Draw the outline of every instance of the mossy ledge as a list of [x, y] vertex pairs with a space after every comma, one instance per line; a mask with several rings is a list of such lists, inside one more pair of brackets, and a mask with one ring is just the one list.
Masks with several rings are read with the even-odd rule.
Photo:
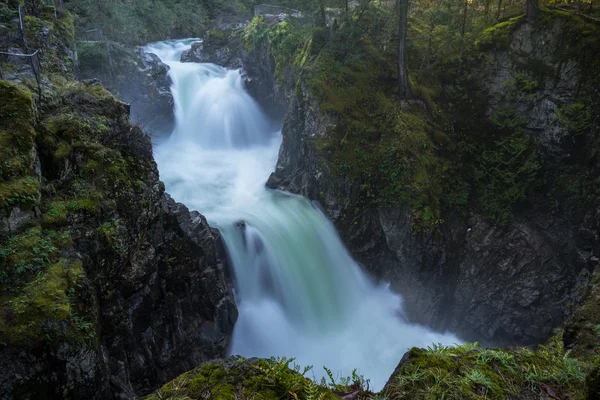
[[426, 349], [414, 348], [407, 352], [381, 392], [375, 393], [369, 390], [368, 381], [354, 372], [352, 377], [337, 379], [324, 367], [326, 377], [318, 383], [310, 379], [312, 368], [302, 368], [294, 364], [294, 359], [277, 358], [263, 359], [233, 357], [204, 364], [180, 376], [144, 400], [206, 399], [219, 400], [250, 399], [273, 400], [289, 399], [294, 400], [336, 399], [344, 398], [381, 400], [404, 399], [408, 400], [441, 399], [461, 400], [468, 399], [511, 399], [546, 398], [551, 395], [563, 399], [595, 399], [585, 395], [591, 391], [596, 372], [592, 365], [570, 356], [557, 336], [547, 347], [542, 346], [535, 351], [526, 348], [514, 349], [484, 349], [476, 343], [468, 343], [451, 347], [436, 345]]

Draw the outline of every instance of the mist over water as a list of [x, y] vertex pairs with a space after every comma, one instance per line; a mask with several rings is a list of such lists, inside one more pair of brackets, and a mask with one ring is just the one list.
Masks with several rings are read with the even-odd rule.
[[240, 73], [209, 64], [180, 63], [180, 55], [194, 40], [150, 44], [146, 50], [156, 54], [171, 67], [172, 90], [175, 101], [176, 128], [170, 136], [156, 144], [156, 161], [168, 191], [176, 200], [205, 215], [210, 223], [221, 230], [234, 267], [239, 318], [235, 326], [231, 354], [263, 357], [278, 356], [295, 357], [298, 364], [315, 366], [314, 375], [319, 378], [325, 365], [337, 375], [349, 375], [354, 368], [371, 380], [372, 390], [381, 389], [407, 349], [414, 346], [425, 347], [435, 343], [453, 344], [460, 341], [452, 335], [437, 334], [423, 327], [407, 323], [402, 310], [402, 298], [383, 285], [377, 285], [366, 276], [345, 248], [331, 223], [305, 198], [265, 189], [265, 183], [275, 166], [282, 133], [271, 131], [269, 123], [259, 107], [244, 89]]

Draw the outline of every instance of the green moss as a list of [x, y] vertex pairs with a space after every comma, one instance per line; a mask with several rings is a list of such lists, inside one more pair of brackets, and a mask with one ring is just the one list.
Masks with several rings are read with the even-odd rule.
[[106, 222], [101, 225], [98, 229], [100, 235], [116, 252], [121, 253], [122, 251], [121, 243], [117, 239], [117, 229], [119, 226], [119, 221], [114, 221], [112, 222]]
[[298, 367], [291, 367], [292, 360], [281, 359], [259, 360], [245, 360], [241, 358], [228, 359], [204, 364], [178, 378], [164, 386], [156, 393], [146, 398], [147, 400], [189, 398], [194, 399], [214, 399], [225, 400], [240, 399], [273, 400], [287, 398], [293, 398], [303, 400], [314, 399], [333, 400], [338, 398], [327, 385], [315, 383], [304, 376], [311, 368], [302, 370]]
[[524, 16], [519, 16], [510, 19], [507, 21], [499, 23], [483, 31], [482, 35], [475, 43], [481, 50], [485, 50], [493, 48], [500, 49], [508, 49], [510, 43], [511, 35], [525, 20]]
[[48, 206], [47, 210], [43, 213], [42, 220], [45, 227], [57, 227], [66, 225], [68, 217], [76, 213], [84, 212], [90, 215], [98, 215], [100, 208], [100, 201], [98, 197], [92, 197], [90, 198], [83, 198], [68, 200], [64, 200], [54, 201]]
[[228, 39], [230, 35], [230, 32], [221, 30], [219, 29], [212, 29], [214, 30], [209, 30], [206, 35], [209, 40], [214, 40], [223, 41]]
[[572, 398], [582, 398], [582, 384], [585, 378], [586, 364], [568, 356], [560, 346], [554, 349], [542, 347], [536, 351], [525, 349], [483, 349], [476, 344], [466, 344], [457, 347], [434, 346], [426, 350], [413, 348], [408, 352], [409, 362], [402, 364], [387, 387], [387, 394], [390, 398], [403, 399], [431, 399], [436, 398], [459, 399], [480, 399], [533, 398], [542, 395], [548, 386], [552, 391], [558, 391]]
[[70, 291], [83, 276], [82, 263], [62, 259], [47, 269], [24, 288], [21, 294], [4, 303], [0, 310], [0, 340], [7, 344], [15, 344], [27, 346], [32, 346], [42, 341], [52, 340], [56, 336], [65, 336], [70, 328], [71, 307], [68, 296]]
[[245, 47], [249, 52], [251, 52], [258, 47], [264, 43], [268, 36], [268, 27], [263, 16], [256, 16], [251, 20], [250, 24], [245, 27], [242, 33], [242, 40]]
[[0, 96], [3, 100], [0, 105], [0, 181], [13, 179], [28, 173], [31, 165], [31, 153], [34, 144], [35, 132], [32, 127], [33, 121], [33, 106], [31, 92], [19, 85], [0, 80]]
[[0, 183], [0, 208], [11, 208], [15, 206], [24, 206], [26, 207], [34, 205], [39, 201], [40, 189], [40, 183], [37, 177], [29, 176]]
[[64, 10], [55, 10], [53, 6], [43, 8], [43, 12], [37, 17], [33, 15], [26, 15], [24, 21], [26, 28], [29, 47], [40, 49], [39, 56], [42, 74], [60, 73], [65, 74], [73, 71], [73, 62], [67, 48], [72, 47], [72, 43], [74, 38], [74, 28], [72, 18], [68, 12]]
[[58, 147], [54, 155], [55, 160], [62, 160], [67, 158], [71, 155], [72, 149], [72, 148], [69, 144], [65, 142], [61, 142]]
[[[13, 290], [18, 290], [19, 285], [23, 282], [27, 282], [33, 275], [41, 271], [59, 259], [61, 248], [67, 248], [73, 244], [69, 232], [43, 231], [38, 227], [30, 229], [23, 233], [11, 236], [0, 248], [0, 281], [7, 284], [3, 289], [10, 291]], [[8, 286], [9, 281], [12, 285]]]
[[77, 139], [85, 136], [91, 134], [91, 127], [89, 121], [73, 113], [64, 113], [51, 118], [45, 122], [45, 126], [52, 134], [65, 139]]

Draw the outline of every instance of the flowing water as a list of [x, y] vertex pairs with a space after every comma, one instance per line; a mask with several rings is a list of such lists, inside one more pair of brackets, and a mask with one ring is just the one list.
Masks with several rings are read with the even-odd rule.
[[170, 136], [156, 144], [156, 161], [168, 191], [176, 200], [205, 215], [211, 224], [221, 230], [235, 271], [236, 295], [239, 317], [234, 330], [231, 353], [259, 357], [281, 356], [294, 357], [299, 365], [313, 365], [316, 378], [322, 374], [321, 366], [328, 366], [336, 375], [347, 376], [355, 368], [369, 380], [373, 389], [381, 389], [406, 350], [412, 346], [425, 347], [435, 343], [453, 344], [459, 341], [454, 336], [434, 333], [423, 327], [407, 323], [403, 315], [401, 298], [383, 285], [377, 285], [367, 277], [345, 248], [331, 223], [306, 198], [265, 189], [265, 181], [274, 169], [282, 134], [273, 129], [256, 103], [245, 91], [240, 73], [209, 64], [181, 63], [179, 59], [183, 50], [189, 48], [193, 40], [154, 43], [145, 49], [156, 54], [171, 67], [172, 90], [175, 101], [176, 128]]

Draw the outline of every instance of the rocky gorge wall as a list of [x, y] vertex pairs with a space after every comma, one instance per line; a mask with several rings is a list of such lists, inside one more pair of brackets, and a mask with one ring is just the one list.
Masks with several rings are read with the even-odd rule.
[[[130, 106], [118, 100], [96, 81], [76, 82], [68, 57], [72, 28], [70, 15], [61, 9], [54, 21], [49, 13], [26, 17], [28, 34], [42, 46], [41, 78], [39, 87], [28, 64], [2, 63], [0, 86], [0, 263], [0, 398], [13, 399], [113, 398], [132, 399], [148, 393], [174, 377], [204, 362], [224, 355], [237, 315], [230, 282], [226, 274], [226, 256], [218, 233], [210, 228], [203, 216], [172, 200], [160, 182], [149, 136], [130, 122]], [[0, 2], [2, 30], [11, 33], [0, 37], [0, 48], [25, 49], [18, 33], [14, 8]]]
[[[267, 108], [274, 101], [290, 107], [283, 128], [283, 142], [276, 170], [269, 180], [268, 187], [299, 193], [318, 201], [337, 227], [354, 256], [377, 278], [390, 281], [394, 289], [403, 295], [406, 309], [411, 320], [442, 330], [450, 330], [469, 340], [478, 340], [483, 344], [522, 345], [539, 343], [545, 341], [587, 295], [589, 282], [597, 266], [599, 217], [597, 197], [581, 181], [592, 182], [598, 175], [596, 134], [598, 130], [597, 119], [576, 135], [568, 134], [563, 113], [586, 95], [598, 96], [594, 72], [581, 63], [577, 56], [564, 51], [574, 23], [573, 19], [556, 16], [535, 28], [516, 20], [512, 21], [500, 44], [478, 47], [485, 55], [476, 75], [487, 98], [487, 114], [490, 119], [499, 109], [510, 108], [527, 121], [524, 130], [535, 143], [537, 156], [545, 167], [541, 185], [515, 212], [514, 218], [504, 224], [493, 222], [474, 204], [465, 212], [449, 210], [437, 230], [426, 232], [415, 226], [411, 209], [401, 205], [381, 207], [361, 203], [361, 188], [349, 176], [340, 175], [320, 144], [338, 126], [339, 118], [335, 113], [325, 111], [308, 87], [309, 73], [296, 73], [291, 66], [277, 75], [274, 66], [276, 62], [268, 46], [241, 53], [241, 57], [251, 88], [258, 82], [273, 86], [268, 95], [256, 92]], [[577, 181], [576, 194], [563, 191], [564, 180]], [[517, 92], [526, 82], [536, 82], [533, 86]]]

